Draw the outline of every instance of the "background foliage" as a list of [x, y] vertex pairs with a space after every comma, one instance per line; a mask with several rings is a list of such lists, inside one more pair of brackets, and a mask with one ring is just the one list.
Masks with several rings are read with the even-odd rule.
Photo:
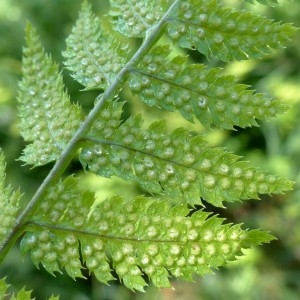
[[[286, 195], [266, 198], [259, 202], [246, 202], [242, 205], [230, 204], [226, 210], [207, 207], [235, 222], [245, 222], [248, 228], [260, 227], [273, 233], [279, 240], [248, 252], [245, 258], [225, 269], [203, 278], [197, 278], [196, 283], [173, 282], [175, 290], [154, 291], [150, 285], [148, 294], [133, 294], [116, 283], [109, 287], [99, 284], [92, 278], [86, 281], [77, 279], [76, 283], [66, 276], [60, 275], [58, 281], [43, 270], [37, 272], [28, 257], [21, 258], [18, 248], [14, 249], [6, 259], [0, 270], [0, 277], [6, 274], [20, 284], [15, 288], [22, 288], [24, 278], [31, 279], [27, 281], [28, 288], [34, 289], [37, 299], [45, 299], [53, 292], [61, 295], [61, 299], [199, 299], [224, 299], [298, 299], [300, 292], [300, 214], [299, 187], [300, 125], [298, 121], [300, 116], [300, 70], [300, 37], [298, 33], [289, 44], [287, 49], [279, 51], [260, 61], [235, 62], [230, 64], [225, 64], [215, 60], [208, 62], [212, 66], [225, 67], [229, 74], [235, 74], [244, 84], [250, 84], [259, 91], [267, 92], [275, 98], [281, 99], [293, 107], [288, 113], [269, 123], [262, 124], [261, 128], [253, 128], [235, 132], [215, 131], [208, 135], [211, 144], [225, 146], [236, 153], [244, 156], [261, 167], [292, 179], [297, 182], [294, 192]], [[25, 20], [29, 19], [37, 28], [47, 51], [52, 53], [54, 60], [61, 62], [60, 52], [65, 49], [65, 39], [76, 19], [81, 5], [81, 0], [55, 0], [0, 0], [0, 144], [4, 151], [7, 161], [8, 180], [16, 188], [20, 186], [25, 195], [31, 195], [49, 171], [50, 165], [31, 170], [27, 167], [20, 168], [20, 161], [15, 161], [24, 146], [17, 129], [16, 100], [17, 82], [20, 78], [21, 60]], [[293, 23], [299, 27], [300, 2], [281, 1], [280, 6], [273, 8], [257, 5], [246, 4], [242, 1], [226, 0], [232, 5], [243, 6], [277, 20]], [[80, 88], [65, 70], [64, 78], [72, 99], [80, 101], [81, 96], [85, 98], [84, 104], [88, 107], [93, 103], [95, 94], [81, 94], [77, 92]], [[102, 187], [95, 186], [95, 177], [91, 175], [85, 180], [91, 189], [103, 193], [112, 194], [113, 180], [102, 180]], [[182, 125], [201, 133], [205, 130], [198, 125], [192, 126], [180, 119], [170, 118], [170, 123], [177, 127]], [[95, 12], [104, 14], [108, 2], [93, 0], [92, 4]], [[147, 121], [152, 121], [151, 110], [139, 103], [139, 107], [127, 107], [131, 111], [146, 110]], [[199, 62], [205, 59], [196, 52], [190, 52], [192, 59]], [[82, 168], [74, 161], [68, 171], [71, 173]], [[138, 192], [133, 185], [127, 192], [134, 196]], [[124, 184], [119, 178], [118, 185]], [[138, 44], [138, 39], [131, 42]]]

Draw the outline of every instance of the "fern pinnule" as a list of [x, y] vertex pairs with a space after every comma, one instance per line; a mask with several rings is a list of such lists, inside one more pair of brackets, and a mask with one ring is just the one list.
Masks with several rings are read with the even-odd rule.
[[19, 128], [24, 140], [32, 143], [26, 146], [20, 159], [27, 163], [36, 166], [43, 165], [57, 159], [77, 129], [82, 121], [81, 111], [78, 105], [71, 104], [69, 97], [64, 87], [62, 76], [59, 71], [58, 66], [52, 60], [50, 56], [45, 53], [35, 29], [28, 23], [26, 29], [26, 47], [23, 49], [22, 80], [19, 84], [19, 94], [18, 98], [19, 104], [18, 108], [19, 110], [20, 121]]
[[216, 68], [208, 69], [202, 64], [187, 64], [187, 59], [181, 56], [177, 56], [171, 59], [168, 59], [171, 53], [169, 45], [156, 47], [149, 53], [135, 66], [129, 70], [130, 74], [128, 77], [130, 89], [136, 94], [140, 100], [149, 105], [158, 107], [172, 111], [178, 110], [185, 119], [193, 121], [195, 117], [206, 127], [216, 126], [227, 129], [233, 129], [234, 126], [245, 127], [257, 124], [255, 119], [262, 119], [266, 120], [279, 114], [284, 112], [286, 109], [285, 105], [277, 101], [273, 101], [263, 94], [259, 94], [247, 89], [247, 85], [236, 84], [234, 76], [226, 76], [222, 75], [222, 70]]
[[[0, 215], [1, 219], [0, 234], [0, 247], [4, 239], [11, 231], [12, 228], [19, 210], [20, 206], [19, 202], [20, 202], [21, 195], [20, 190], [14, 191], [10, 185], [6, 186], [5, 181], [5, 171], [6, 167], [4, 155], [2, 150], [0, 147]], [[5, 253], [0, 253], [0, 257], [1, 259]]]
[[0, 280], [0, 299], [20, 300], [33, 300], [33, 298], [31, 296], [31, 291], [26, 291], [25, 288], [24, 288], [17, 293], [17, 295], [14, 294], [10, 295], [10, 298], [8, 298], [9, 296], [8, 292], [9, 286], [6, 282], [5, 278], [1, 279]]
[[[295, 33], [295, 28], [289, 24], [285, 24], [275, 23], [265, 18], [246, 12], [236, 11], [229, 8], [224, 8], [215, 0], [188, 0], [184, 1], [178, 1], [178, 6], [166, 20], [167, 33], [173, 41], [183, 48], [196, 49], [208, 57], [216, 57], [222, 61], [240, 60], [252, 58], [261, 58], [266, 54], [270, 53], [271, 48], [278, 49]], [[115, 24], [115, 29], [126, 36], [135, 37], [145, 36], [146, 32], [151, 29], [157, 18], [161, 17], [168, 1], [147, 1], [143, 2], [135, 1], [125, 3], [119, 0], [111, 1], [113, 7], [117, 7], [113, 12], [113, 24]], [[274, 4], [277, 0], [262, 1], [260, 3], [267, 4]], [[153, 5], [156, 9], [150, 10], [143, 9], [144, 5], [148, 8]], [[149, 21], [146, 20], [148, 15]]]
[[215, 0], [189, 0], [185, 1], [181, 1], [177, 11], [168, 22], [168, 33], [172, 40], [182, 47], [192, 49], [196, 49], [208, 57], [215, 57], [223, 61], [240, 60], [252, 58], [262, 58], [266, 54], [270, 53], [271, 48], [278, 49], [295, 33], [295, 28], [289, 24], [285, 24], [275, 23], [268, 19], [246, 12], [238, 11], [228, 8], [224, 8]]
[[116, 75], [128, 60], [129, 50], [126, 45], [121, 45], [120, 42], [113, 38], [112, 33], [105, 33], [101, 28], [101, 23], [98, 17], [97, 17], [92, 13], [91, 6], [85, 1], [82, 6], [78, 19], [72, 30], [72, 34], [66, 39], [67, 49], [63, 53], [65, 60], [64, 62], [67, 68], [72, 72], [70, 75], [87, 89], [106, 89]]
[[[22, 251], [31, 251], [31, 257], [36, 265], [42, 264], [49, 273], [59, 272], [63, 267], [71, 277], [82, 277], [81, 271], [82, 267], [79, 258], [80, 251], [88, 271], [93, 272], [99, 281], [106, 283], [113, 279], [108, 261], [110, 257], [114, 268], [122, 281], [130, 289], [142, 291], [146, 283], [142, 276], [145, 272], [157, 287], [169, 287], [169, 272], [175, 277], [191, 279], [194, 274], [202, 275], [222, 265], [239, 254], [242, 248], [247, 248], [261, 242], [268, 242], [274, 238], [266, 233], [256, 233], [257, 240], [251, 239], [252, 231], [242, 230], [240, 225], [223, 224], [223, 220], [199, 210], [188, 217], [190, 210], [183, 204], [171, 208], [165, 201], [154, 201], [144, 197], [140, 197], [128, 202], [118, 195], [95, 204], [90, 212], [93, 196], [89, 193], [81, 193], [76, 189], [77, 179], [69, 177], [52, 188], [38, 208], [34, 217], [27, 222], [28, 230], [22, 241]], [[63, 203], [59, 199], [69, 200]]]
[[[10, 293], [10, 285], [7, 283], [5, 278], [1, 278], [3, 279], [0, 279], [0, 299], [13, 300], [33, 300], [37, 298], [32, 298], [32, 291], [28, 291], [24, 288], [23, 288], [16, 293], [18, 294], [12, 293]], [[52, 296], [47, 300], [59, 300], [59, 297]]]
[[[86, 139], [89, 143], [82, 148], [80, 159], [83, 165], [96, 174], [107, 177], [117, 176], [126, 180], [139, 182], [148, 192], [165, 194], [174, 197], [184, 198], [190, 204], [200, 203], [200, 197], [217, 206], [222, 206], [224, 201], [238, 201], [242, 199], [258, 198], [258, 194], [269, 194], [273, 192], [289, 190], [292, 182], [251, 168], [246, 162], [238, 161], [238, 157], [220, 148], [209, 148], [201, 136], [192, 137], [190, 133], [182, 128], [178, 128], [170, 134], [167, 129], [165, 121], [157, 121], [150, 125], [148, 129], [142, 129], [142, 116], [136, 116], [127, 120], [118, 127], [119, 120], [97, 118]], [[106, 106], [107, 111], [104, 115], [112, 116], [116, 106], [121, 107], [119, 103], [110, 102]]]

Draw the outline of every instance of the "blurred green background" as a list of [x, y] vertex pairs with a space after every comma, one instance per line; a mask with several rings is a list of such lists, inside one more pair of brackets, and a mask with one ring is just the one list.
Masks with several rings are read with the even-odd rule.
[[[220, 66], [225, 68], [225, 72], [236, 75], [241, 82], [251, 85], [257, 91], [267, 93], [276, 99], [280, 99], [292, 107], [288, 113], [269, 123], [260, 122], [260, 128], [250, 128], [233, 132], [219, 131], [207, 132], [207, 138], [212, 145], [224, 146], [260, 167], [296, 181], [295, 190], [289, 194], [272, 197], [263, 197], [262, 201], [250, 201], [246, 203], [232, 204], [225, 210], [215, 209], [207, 205], [207, 209], [212, 210], [231, 221], [245, 223], [245, 228], [260, 228], [271, 231], [278, 239], [270, 244], [247, 252], [246, 256], [228, 267], [203, 278], [196, 278], [194, 283], [173, 281], [174, 290], [167, 289], [157, 290], [150, 285], [145, 294], [133, 293], [124, 288], [116, 282], [108, 287], [98, 283], [92, 277], [75, 282], [64, 275], [58, 275], [56, 279], [43, 270], [37, 270], [26, 255], [22, 259], [18, 247], [14, 248], [0, 267], [0, 277], [7, 276], [7, 280], [14, 284], [14, 288], [18, 289], [26, 285], [30, 289], [34, 289], [33, 295], [38, 299], [45, 299], [53, 293], [61, 295], [61, 299], [80, 300], [91, 299], [112, 300], [127, 299], [156, 300], [239, 299], [243, 300], [262, 299], [300, 299], [300, 194], [299, 190], [300, 144], [300, 34], [297, 34], [285, 49], [276, 52], [259, 61], [236, 62], [225, 65], [217, 61], [207, 62], [211, 66]], [[24, 202], [30, 197], [50, 170], [51, 165], [32, 170], [16, 161], [25, 145], [19, 135], [17, 124], [17, 84], [21, 74], [21, 57], [24, 41], [23, 34], [25, 21], [28, 20], [36, 26], [47, 51], [51, 53], [54, 59], [62, 66], [61, 52], [65, 47], [64, 41], [76, 19], [82, 0], [0, 0], [0, 145], [3, 149], [7, 159], [7, 180], [15, 187], [20, 187], [25, 194]], [[229, 5], [248, 9], [278, 21], [290, 22], [300, 27], [300, 1], [281, 1], [277, 8], [269, 8], [258, 4], [252, 5], [236, 0], [223, 0]], [[92, 104], [97, 93], [91, 92], [87, 93], [79, 92], [81, 87], [71, 79], [68, 73], [64, 70], [65, 82], [72, 99], [87, 108]], [[89, 174], [84, 181], [101, 196], [112, 193], [116, 184], [123, 191], [125, 183], [119, 180], [100, 180]], [[180, 119], [177, 115], [155, 111], [155, 116], [167, 118], [171, 127], [183, 125], [197, 132], [205, 133], [201, 125], [190, 125]], [[134, 112], [141, 110], [145, 111], [145, 117], [150, 121], [153, 117], [153, 109], [148, 109], [133, 99], [130, 109]], [[91, 1], [95, 13], [101, 15], [106, 13], [108, 6], [108, 0]], [[72, 173], [82, 170], [76, 159], [67, 171]], [[206, 60], [200, 54], [190, 52], [192, 59], [199, 62]], [[138, 193], [136, 186], [126, 186], [128, 195]]]

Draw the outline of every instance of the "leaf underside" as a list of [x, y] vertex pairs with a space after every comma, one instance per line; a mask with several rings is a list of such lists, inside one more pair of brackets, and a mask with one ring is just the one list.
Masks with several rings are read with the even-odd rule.
[[270, 53], [272, 48], [275, 49], [282, 48], [289, 38], [295, 32], [295, 28], [288, 24], [275, 23], [268, 19], [246, 12], [238, 11], [228, 8], [224, 8], [215, 0], [208, 1], [190, 0], [180, 2], [180, 7], [177, 14], [175, 14], [168, 24], [168, 32], [173, 41], [182, 47], [192, 49], [196, 49], [208, 57], [216, 57], [222, 61], [240, 60], [252, 58], [261, 58]]
[[[84, 168], [104, 177], [117, 176], [131, 182], [138, 182], [149, 194], [170, 196], [178, 202], [173, 208], [168, 202], [143, 197], [127, 200], [118, 195], [99, 202], [92, 193], [78, 191], [79, 180], [69, 177], [50, 188], [34, 214], [27, 220], [21, 245], [23, 252], [30, 251], [35, 266], [42, 265], [51, 274], [65, 270], [72, 278], [83, 277], [82, 270], [86, 268], [105, 284], [114, 279], [114, 273], [129, 289], [143, 291], [149, 278], [157, 287], [168, 287], [170, 276], [191, 280], [195, 274], [204, 275], [236, 258], [243, 248], [270, 242], [273, 238], [270, 234], [256, 230], [243, 230], [240, 224], [225, 224], [224, 220], [201, 210], [192, 212], [187, 205], [201, 204], [201, 198], [215, 206], [222, 207], [224, 203], [259, 198], [260, 194], [281, 193], [292, 189], [292, 182], [258, 170], [225, 149], [209, 147], [204, 138], [181, 128], [169, 131], [165, 121], [157, 121], [144, 128], [142, 115], [132, 116], [123, 121], [123, 103], [114, 100], [106, 100], [89, 130], [80, 136], [80, 160]], [[130, 47], [119, 42], [117, 36], [103, 27], [98, 17], [92, 13], [91, 6], [84, 0], [77, 22], [66, 42], [67, 46], [63, 53], [65, 66], [70, 70], [71, 76], [83, 86], [84, 90], [97, 89], [104, 92], [99, 97], [105, 97], [105, 92], [114, 90], [113, 99], [126, 84], [143, 103], [170, 111], [178, 111], [189, 122], [199, 121], [208, 128], [217, 127], [228, 129], [258, 125], [256, 120], [267, 120], [286, 111], [286, 107], [278, 102], [248, 89], [246, 85], [238, 84], [233, 76], [223, 75], [221, 68], [208, 68], [201, 64], [191, 64], [187, 58], [173, 53], [170, 47], [161, 43], [137, 59], [130, 51]], [[114, 29], [127, 37], [148, 38], [163, 17], [165, 32], [174, 44], [184, 48], [195, 49], [207, 56], [226, 61], [263, 57], [273, 49], [281, 48], [295, 30], [291, 25], [276, 23], [249, 13], [223, 8], [214, 0], [206, 1], [192, 0], [180, 1], [166, 18], [166, 11], [175, 2], [167, 0], [142, 1], [130, 0], [111, 0], [110, 18]], [[26, 163], [39, 166], [58, 159], [84, 120], [80, 107], [72, 103], [64, 87], [59, 68], [45, 52], [34, 29], [27, 24], [23, 64], [23, 78], [20, 84], [19, 100], [20, 130], [25, 141], [29, 142], [20, 158]], [[0, 204], [6, 207], [5, 215], [11, 216], [7, 227], [13, 223], [19, 206], [19, 192], [14, 193], [4, 186], [4, 161], [0, 153], [0, 196]], [[274, 5], [276, 0], [256, 0], [263, 4]], [[0, 280], [0, 296], [4, 284]], [[7, 205], [8, 197], [12, 198], [11, 205]]]
[[100, 20], [92, 13], [90, 5], [86, 2], [84, 2], [76, 24], [73, 28], [72, 33], [66, 40], [67, 48], [63, 53], [65, 60], [65, 65], [71, 72], [72, 77], [85, 87], [86, 90], [91, 89], [103, 89], [107, 88], [128, 59], [129, 51], [127, 46], [122, 44], [112, 37], [112, 33], [106, 33], [102, 31]]
[[[281, 48], [296, 30], [289, 24], [275, 23], [265, 18], [246, 12], [238, 11], [228, 8], [224, 8], [215, 0], [186, 0], [179, 3], [178, 7], [166, 22], [167, 32], [170, 37], [175, 43], [184, 48], [196, 49], [208, 57], [216, 57], [221, 60], [225, 61], [240, 60], [252, 58], [261, 58], [266, 54], [270, 53], [272, 48], [275, 49]], [[166, 1], [159, 2], [155, 1], [146, 1], [146, 8], [151, 5], [150, 2], [154, 2], [155, 9], [151, 10], [147, 10], [148, 14], [146, 16], [143, 14], [144, 10], [138, 7], [145, 5], [138, 1], [128, 1], [125, 5], [122, 0], [115, 1], [111, 1], [113, 8], [117, 7], [113, 12], [115, 29], [126, 36], [135, 37], [146, 36], [147, 30], [151, 29], [156, 20], [162, 17]], [[260, 1], [265, 4], [270, 3], [274, 3], [276, 1]], [[152, 22], [147, 22], [148, 18]]]
[[137, 38], [144, 37], [149, 29], [156, 25], [158, 21], [162, 18], [168, 7], [173, 1], [167, 0], [148, 0], [140, 1], [130, 0], [126, 1], [118, 0], [110, 0], [111, 7], [110, 14], [112, 18], [112, 23], [115, 30], [119, 32], [123, 35], [127, 37], [135, 37]]
[[20, 122], [19, 126], [21, 134], [25, 141], [31, 142], [24, 150], [20, 159], [29, 164], [37, 166], [43, 165], [57, 159], [65, 148], [70, 139], [74, 134], [82, 120], [81, 112], [79, 106], [70, 103], [70, 99], [63, 85], [63, 79], [56, 64], [52, 60], [50, 56], [45, 53], [35, 29], [29, 24], [27, 24], [26, 31], [26, 46], [23, 51], [23, 58], [22, 71], [23, 75], [22, 80], [19, 84], [19, 94], [18, 98], [19, 104], [18, 108], [19, 110]]
[[1, 219], [0, 234], [0, 246], [4, 238], [10, 233], [15, 221], [20, 206], [19, 205], [21, 195], [19, 190], [13, 191], [12, 186], [6, 186], [5, 181], [5, 172], [6, 166], [4, 157], [1, 147], [0, 150], [0, 215]]
[[117, 176], [126, 180], [139, 182], [149, 193], [162, 194], [185, 199], [189, 204], [200, 204], [200, 196], [215, 206], [223, 206], [222, 201], [239, 201], [251, 198], [256, 199], [261, 194], [279, 193], [291, 189], [292, 183], [286, 180], [257, 170], [245, 162], [239, 161], [239, 157], [220, 148], [212, 148], [208, 146], [201, 136], [192, 136], [186, 129], [178, 128], [170, 134], [164, 121], [155, 122], [146, 129], [142, 129], [142, 116], [131, 117], [119, 126], [119, 119], [114, 120], [113, 116], [121, 113], [122, 103], [113, 101], [107, 104], [100, 114], [99, 119], [94, 125], [87, 139], [88, 143], [83, 147], [80, 157], [82, 164], [98, 175], [106, 177]]
[[94, 201], [94, 196], [90, 193], [79, 194], [76, 190], [77, 180], [70, 177], [51, 189], [38, 209], [36, 214], [28, 223], [28, 231], [22, 239], [22, 250], [25, 252], [30, 250], [32, 259], [37, 266], [41, 264], [52, 274], [60, 272], [63, 267], [69, 275], [74, 278], [83, 276], [81, 272], [83, 268], [80, 259], [80, 252], [85, 265], [89, 271], [95, 275], [98, 280], [106, 284], [113, 279], [109, 262], [111, 262], [119, 278], [130, 289], [142, 291], [146, 283], [142, 276], [146, 274], [156, 287], [170, 287], [169, 279], [171, 275], [177, 277], [191, 280], [194, 274], [203, 275], [233, 259], [241, 253], [241, 248], [248, 248], [254, 245], [271, 241], [273, 237], [265, 232], [241, 230], [241, 225], [223, 224], [223, 220], [202, 211], [198, 211], [189, 216], [190, 211], [182, 204], [172, 208], [164, 201], [156, 201], [143, 197], [139, 197], [129, 202], [118, 195], [94, 205], [91, 212], [90, 208]]
[[[214, 68], [210, 70], [201, 64], [188, 64], [186, 57], [179, 56], [168, 60], [171, 50], [168, 45], [156, 47], [140, 61], [129, 69], [127, 78], [132, 92], [138, 95], [140, 100], [149, 105], [172, 111], [178, 110], [184, 118], [192, 122], [197, 119], [206, 127], [216, 126], [227, 129], [232, 129], [236, 126], [240, 127], [257, 126], [256, 119], [262, 119], [267, 120], [286, 111], [285, 105], [273, 100], [262, 94], [258, 94], [248, 89], [246, 85], [236, 83], [236, 79], [232, 76], [224, 76], [221, 69]], [[128, 58], [128, 52], [125, 46], [116, 46], [112, 36], [108, 42], [102, 31], [99, 20], [92, 12], [88, 4], [84, 3], [76, 25], [67, 41], [68, 48], [64, 53], [67, 68], [72, 72], [74, 78], [88, 89], [104, 89], [116, 77], [117, 73]], [[139, 15], [135, 12], [134, 16]]]
[[247, 85], [236, 84], [234, 76], [222, 76], [222, 70], [217, 68], [209, 69], [202, 64], [191, 64], [187, 65], [187, 58], [180, 56], [170, 59], [166, 59], [170, 54], [170, 50], [168, 45], [155, 47], [151, 53], [147, 54], [138, 65], [130, 70], [129, 81], [130, 88], [144, 103], [171, 111], [178, 110], [184, 118], [192, 122], [195, 117], [205, 126], [209, 127], [213, 125], [228, 129], [232, 129], [236, 126], [242, 127], [253, 126], [257, 126], [256, 119], [268, 119], [282, 113], [286, 110], [285, 106], [277, 101], [273, 101], [262, 94], [254, 94], [253, 91], [247, 89]]

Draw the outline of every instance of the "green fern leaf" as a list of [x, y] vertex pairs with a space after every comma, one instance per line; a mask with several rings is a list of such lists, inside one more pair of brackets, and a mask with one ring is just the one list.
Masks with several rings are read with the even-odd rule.
[[6, 293], [9, 286], [5, 281], [5, 278], [3, 279], [4, 278], [0, 279], [0, 295], [1, 299], [5, 299], [3, 298], [7, 295]]
[[238, 161], [238, 157], [219, 148], [209, 148], [201, 136], [192, 137], [190, 133], [181, 128], [177, 129], [169, 134], [164, 121], [153, 122], [148, 129], [142, 130], [142, 120], [141, 116], [130, 118], [117, 128], [119, 121], [111, 118], [112, 114], [118, 105], [120, 109], [121, 103], [108, 103], [104, 112], [105, 119], [98, 119], [87, 138], [89, 144], [83, 147], [80, 158], [83, 165], [88, 167], [92, 172], [105, 177], [117, 176], [126, 180], [139, 182], [148, 192], [165, 194], [174, 197], [183, 197], [191, 204], [199, 203], [201, 197], [216, 206], [222, 206], [222, 201], [238, 201], [242, 199], [258, 198], [258, 194], [278, 193], [291, 189], [292, 183], [287, 180], [263, 173], [248, 166], [246, 162]]
[[128, 37], [145, 37], [147, 31], [153, 27], [162, 17], [168, 8], [168, 4], [172, 2], [168, 0], [148, 0], [140, 1], [130, 0], [126, 1], [120, 0], [110, 0], [111, 8], [110, 14], [113, 18], [112, 21], [115, 30]]
[[12, 295], [8, 294], [8, 290], [9, 286], [5, 281], [5, 277], [4, 279], [0, 279], [0, 299], [15, 300], [32, 300], [35, 298], [31, 298], [31, 291], [26, 291], [25, 288], [24, 288], [17, 293], [17, 295], [13, 294]]
[[22, 71], [23, 75], [22, 80], [19, 85], [19, 114], [21, 119], [19, 127], [22, 135], [25, 141], [32, 142], [25, 149], [20, 159], [24, 161], [28, 164], [32, 164], [36, 166], [42, 165], [57, 159], [81, 122], [82, 119], [80, 109], [77, 105], [71, 104], [68, 96], [64, 89], [62, 76], [59, 72], [58, 67], [52, 60], [50, 56], [46, 55], [40, 41], [35, 29], [29, 23], [26, 28], [26, 38], [27, 46], [23, 51], [23, 58]]
[[24, 287], [22, 290], [20, 290], [16, 296], [14, 295], [12, 295], [11, 300], [32, 300], [35, 299], [31, 297], [31, 293], [33, 292], [29, 291], [26, 291]]
[[[220, 4], [215, 0], [188, 0], [184, 1], [180, 1], [178, 6], [166, 20], [168, 33], [172, 40], [182, 47], [192, 49], [196, 49], [200, 52], [209, 57], [214, 56], [224, 61], [239, 60], [251, 58], [261, 58], [265, 54], [270, 52], [272, 48], [276, 49], [281, 47], [290, 37], [295, 32], [295, 28], [288, 24], [275, 23], [270, 20], [248, 13], [240, 11], [238, 12], [228, 8], [222, 8]], [[125, 36], [136, 37], [145, 36], [146, 32], [152, 28], [162, 17], [170, 5], [170, 1], [133, 1], [111, 0], [112, 10], [111, 14], [114, 18], [115, 29]], [[273, 4], [277, 1], [260, 1], [265, 4], [269, 3]]]
[[127, 61], [128, 53], [128, 47], [123, 45], [112, 37], [111, 34], [105, 34], [101, 29], [101, 21], [92, 13], [90, 5], [86, 2], [84, 2], [78, 19], [72, 31], [72, 33], [66, 40], [67, 46], [67, 50], [62, 53], [66, 60], [65, 64], [68, 69], [71, 70], [73, 78], [85, 87], [85, 89], [105, 89], [111, 82]]
[[[145, 128], [141, 114], [122, 120], [123, 103], [117, 101], [119, 91], [124, 82], [146, 104], [172, 111], [178, 110], [189, 122], [197, 119], [206, 127], [216, 126], [228, 129], [257, 125], [256, 119], [268, 119], [285, 111], [285, 106], [247, 89], [246, 85], [236, 84], [233, 76], [224, 76], [219, 68], [209, 69], [200, 64], [190, 64], [186, 57], [173, 55], [165, 39], [156, 43], [165, 32], [180, 47], [198, 50], [208, 57], [215, 57], [225, 61], [236, 59], [259, 58], [285, 43], [296, 29], [288, 24], [282, 25], [254, 15], [222, 7], [218, 0], [152, 0], [111, 0], [110, 14], [114, 28], [125, 36], [143, 38], [142, 44], [131, 58], [127, 47], [115, 40], [111, 32], [103, 30], [99, 19], [92, 12], [90, 5], [84, 0], [78, 20], [67, 40], [67, 48], [64, 52], [65, 66], [71, 71], [73, 78], [83, 85], [85, 90], [96, 89], [104, 90], [104, 94], [99, 95], [95, 106], [84, 120], [79, 106], [71, 103], [65, 90], [59, 68], [45, 52], [36, 32], [29, 24], [26, 28], [26, 45], [24, 49], [23, 78], [20, 83], [19, 108], [21, 134], [28, 143], [21, 158], [25, 163], [37, 166], [57, 160], [56, 164], [24, 209], [18, 216], [20, 192], [5, 186], [5, 166], [2, 151], [0, 155], [0, 209], [4, 225], [0, 232], [0, 249], [6, 251], [22, 232], [21, 248], [23, 253], [30, 252], [33, 263], [38, 267], [42, 266], [52, 275], [65, 271], [72, 279], [83, 278], [85, 269], [103, 283], [118, 279], [131, 290], [143, 291], [149, 278], [156, 287], [170, 287], [170, 276], [193, 281], [193, 275], [204, 275], [234, 259], [245, 249], [271, 241], [275, 238], [267, 232], [242, 229], [242, 224], [226, 224], [224, 219], [201, 210], [189, 209], [188, 205], [201, 204], [202, 198], [213, 205], [222, 207], [224, 200], [228, 202], [258, 199], [260, 194], [281, 193], [292, 189], [292, 182], [266, 173], [252, 167], [237, 156], [222, 149], [210, 147], [203, 138], [181, 128], [169, 132], [165, 121], [158, 121]], [[166, 195], [178, 202], [173, 208], [170, 203], [141, 196], [129, 201], [117, 195], [102, 201], [95, 201], [95, 194], [79, 189], [80, 180], [70, 176], [64, 180], [60, 179], [79, 144], [81, 148], [80, 160], [84, 168], [104, 177], [117, 176], [131, 182], [138, 182], [148, 193]], [[30, 299], [31, 293], [22, 289], [12, 300]], [[0, 280], [0, 297], [7, 297], [7, 284]], [[276, 0], [256, 0], [264, 4], [275, 4]]]
[[[233, 259], [236, 255], [241, 254], [241, 249], [250, 247], [257, 244], [271, 241], [273, 237], [266, 233], [242, 230], [240, 225], [223, 224], [223, 220], [199, 210], [188, 217], [190, 212], [184, 204], [170, 208], [165, 201], [153, 201], [144, 197], [139, 197], [131, 202], [126, 201], [119, 196], [115, 196], [94, 205], [90, 212], [92, 198], [91, 194], [80, 194], [76, 189], [77, 181], [73, 178], [68, 178], [50, 190], [33, 219], [28, 222], [28, 231], [22, 239], [22, 251], [31, 251], [32, 258], [36, 265], [41, 263], [51, 274], [64, 266], [71, 277], [81, 276], [82, 266], [78, 258], [81, 251], [83, 261], [90, 272], [93, 272], [98, 280], [105, 283], [113, 279], [108, 261], [108, 254], [119, 278], [130, 289], [142, 291], [146, 283], [142, 276], [145, 272], [157, 287], [166, 287], [170, 285], [168, 280], [170, 273], [177, 278], [192, 279], [193, 274], [203, 275]], [[60, 199], [68, 200], [61, 203]], [[52, 265], [58, 266], [55, 270]], [[45, 221], [44, 216], [48, 216]]]
[[[5, 186], [5, 162], [3, 153], [0, 147], [0, 212], [1, 216], [0, 239], [0, 245], [2, 244], [3, 238], [10, 233], [12, 227], [15, 221], [19, 208], [19, 203], [21, 196], [20, 191], [13, 191], [11, 186]], [[1, 257], [2, 255], [4, 253], [1, 253]]]
[[[36, 233], [27, 233], [22, 246], [23, 251], [27, 251], [30, 246], [35, 245], [36, 249], [32, 251], [31, 255], [34, 263], [37, 267], [41, 261], [46, 270], [53, 275], [56, 272], [61, 272], [61, 268], [64, 268], [70, 277], [74, 278], [79, 277], [83, 278], [81, 271], [82, 267], [78, 250], [79, 245], [78, 240], [72, 231], [80, 230], [85, 222], [91, 206], [94, 201], [94, 196], [89, 193], [82, 194], [82, 199], [79, 199], [76, 190], [77, 181], [70, 177], [63, 182], [60, 182], [48, 192], [43, 202], [40, 206], [40, 212], [48, 212], [45, 215], [37, 213], [33, 220], [41, 221], [38, 226], [44, 227], [43, 223], [48, 224], [43, 231], [39, 227]], [[60, 231], [59, 228], [67, 225], [72, 226], [72, 230], [68, 232]], [[58, 232], [54, 235], [48, 226], [52, 227], [54, 224], [58, 225]]]
[[259, 245], [263, 243], [268, 243], [270, 240], [270, 234], [266, 232], [258, 230], [259, 229], [255, 229], [250, 231], [249, 231], [247, 235], [247, 241], [252, 244]]
[[188, 0], [186, 1], [180, 1], [180, 6], [168, 22], [168, 33], [172, 40], [182, 47], [192, 49], [196, 49], [200, 52], [209, 57], [216, 57], [224, 61], [239, 60], [251, 58], [260, 58], [271, 51], [271, 48], [281, 48], [295, 31], [295, 28], [289, 24], [274, 23], [270, 20], [245, 12], [224, 8], [215, 0]]
[[[33, 300], [36, 298], [31, 298], [31, 291], [26, 291], [25, 288], [19, 291], [17, 295], [11, 294], [13, 295], [9, 295], [8, 290], [10, 286], [6, 283], [5, 278], [1, 279], [0, 280], [0, 299], [13, 300]], [[59, 297], [50, 296], [49, 300], [59, 300]]]
[[195, 115], [204, 126], [216, 125], [228, 129], [232, 129], [234, 125], [242, 127], [257, 125], [255, 119], [267, 119], [285, 111], [285, 106], [276, 101], [272, 101], [261, 94], [253, 94], [253, 91], [247, 90], [247, 85], [236, 84], [234, 76], [222, 76], [222, 70], [218, 69], [207, 69], [201, 64], [194, 64], [186, 66], [186, 58], [179, 56], [168, 60], [170, 53], [169, 46], [159, 46], [155, 48], [140, 61], [137, 66], [130, 69], [129, 84], [132, 91], [145, 103], [151, 106], [156, 106], [170, 111], [179, 110], [183, 117], [189, 121], [193, 121]]

